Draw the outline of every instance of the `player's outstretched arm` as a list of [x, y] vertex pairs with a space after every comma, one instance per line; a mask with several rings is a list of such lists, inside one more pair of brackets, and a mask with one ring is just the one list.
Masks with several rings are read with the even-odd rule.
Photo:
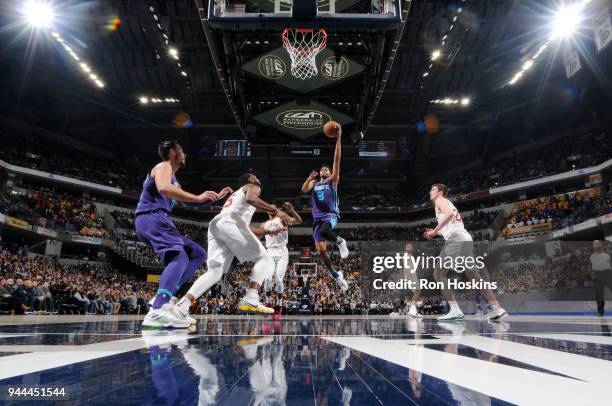
[[338, 125], [337, 130], [337, 134], [333, 165], [331, 179], [332, 179], [332, 183], [334, 187], [338, 185], [340, 178], [340, 172], [341, 150], [341, 136], [342, 130], [340, 125]]
[[287, 224], [289, 218], [287, 214], [280, 210], [275, 206], [265, 202], [259, 197], [261, 192], [261, 188], [259, 186], [250, 184], [252, 185], [247, 185], [246, 192], [246, 197], [247, 203], [265, 212], [274, 214]]
[[218, 199], [219, 200], [211, 200], [200, 203], [185, 202], [181, 202], [181, 205], [186, 207], [189, 208], [198, 208], [207, 206], [211, 204], [216, 201], [220, 200], [224, 198], [229, 194], [233, 193], [233, 189], [230, 187], [226, 187], [217, 193]]
[[316, 177], [318, 176], [318, 172], [314, 170], [309, 174], [309, 175], [305, 182], [303, 184], [301, 189], [302, 193], [306, 193], [310, 192], [313, 188], [315, 183], [316, 183]]
[[199, 204], [210, 201], [213, 202], [219, 199], [218, 193], [212, 191], [208, 191], [198, 195], [187, 192], [176, 186], [171, 183], [172, 177], [172, 168], [169, 162], [163, 162], [156, 167], [154, 176], [157, 190], [162, 195], [180, 202], [191, 203], [199, 203]]

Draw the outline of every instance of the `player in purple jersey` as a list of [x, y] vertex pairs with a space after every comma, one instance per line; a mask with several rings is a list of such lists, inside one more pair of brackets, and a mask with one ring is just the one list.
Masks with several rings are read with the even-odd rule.
[[165, 141], [159, 144], [158, 150], [161, 161], [148, 173], [143, 185], [143, 189], [136, 210], [135, 228], [138, 237], [156, 252], [166, 266], [159, 279], [159, 288], [151, 308], [143, 322], [144, 327], [189, 327], [195, 320], [177, 316], [175, 308], [168, 302], [179, 287], [190, 278], [206, 259], [206, 251], [198, 244], [182, 236], [170, 218], [170, 214], [177, 201], [188, 206], [196, 206], [216, 201], [233, 192], [231, 188], [224, 188], [221, 192], [207, 191], [198, 196], [182, 190], [174, 174], [185, 165], [186, 155], [177, 141]]
[[[302, 186], [302, 193], [311, 192], [313, 223], [313, 236], [318, 254], [324, 264], [329, 270], [343, 291], [348, 290], [348, 284], [344, 278], [343, 273], [337, 271], [327, 253], [327, 241], [337, 244], [342, 259], [348, 257], [349, 253], [346, 241], [340, 237], [333, 231], [339, 218], [339, 206], [337, 189], [340, 177], [341, 143], [341, 128], [338, 124], [336, 143], [332, 171], [326, 164], [321, 167], [319, 173], [313, 170]], [[318, 174], [320, 179], [316, 180]]]

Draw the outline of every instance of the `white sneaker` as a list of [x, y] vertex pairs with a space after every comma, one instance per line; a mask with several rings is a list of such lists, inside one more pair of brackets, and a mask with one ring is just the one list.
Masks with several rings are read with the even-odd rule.
[[464, 314], [462, 313], [464, 312], [451, 310], [448, 314], [438, 317], [437, 320], [441, 321], [462, 320], [464, 319]]
[[181, 320], [174, 316], [171, 307], [173, 305], [165, 304], [160, 309], [155, 309], [151, 308], [145, 317], [143, 323], [143, 327], [160, 328], [187, 328], [191, 325], [185, 320]]
[[184, 311], [180, 306], [176, 305], [170, 305], [169, 309], [174, 317], [175, 316], [178, 319], [189, 323], [190, 326], [196, 324], [196, 320], [194, 318], [190, 317], [189, 313]]
[[348, 289], [348, 283], [345, 279], [343, 275], [343, 272], [336, 272], [338, 273], [338, 277], [336, 278], [336, 282], [337, 282], [340, 288], [343, 292], [346, 292]]
[[238, 306], [238, 310], [246, 312], [253, 312], [265, 314], [273, 314], [275, 309], [267, 307], [260, 303], [257, 298], [252, 298], [245, 296], [240, 299]]
[[343, 259], [347, 258], [349, 255], [349, 249], [348, 249], [346, 241], [343, 239], [342, 240], [340, 243], [337, 243], [338, 248], [340, 252], [340, 257]]
[[505, 317], [509, 315], [508, 314], [503, 308], [499, 307], [498, 309], [490, 313], [486, 318], [490, 321], [496, 321], [500, 320]]

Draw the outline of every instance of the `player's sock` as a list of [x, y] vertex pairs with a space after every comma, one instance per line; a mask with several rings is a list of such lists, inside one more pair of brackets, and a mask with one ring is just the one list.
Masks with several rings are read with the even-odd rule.
[[159, 288], [154, 302], [152, 307], [155, 309], [159, 309], [165, 304], [169, 302], [175, 291], [178, 283], [189, 261], [187, 254], [181, 250], [170, 260], [161, 275], [159, 282]]
[[252, 288], [248, 288], [246, 291], [245, 297], [259, 301], [259, 297], [257, 289]]
[[333, 278], [337, 279], [339, 275], [337, 271], [333, 268], [330, 268], [329, 270], [331, 274], [333, 277]]
[[345, 242], [345, 240], [339, 236], [338, 236], [336, 240], [336, 244], [340, 245], [341, 244]]
[[454, 312], [461, 313], [463, 313], [462, 312], [459, 307], [457, 303], [451, 303], [450, 306], [450, 310]]

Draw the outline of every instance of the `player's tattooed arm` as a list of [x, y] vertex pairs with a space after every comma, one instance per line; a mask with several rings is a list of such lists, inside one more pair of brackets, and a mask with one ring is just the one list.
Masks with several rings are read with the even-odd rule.
[[212, 191], [208, 191], [198, 195], [187, 192], [172, 184], [172, 168], [169, 162], [163, 162], [154, 168], [152, 172], [158, 192], [162, 195], [180, 202], [189, 203], [198, 203], [200, 204], [209, 201], [215, 201], [219, 199], [218, 194]]
[[338, 185], [340, 178], [340, 170], [341, 152], [342, 148], [341, 144], [341, 136], [342, 130], [340, 125], [338, 125], [336, 142], [332, 172], [331, 178], [333, 186], [335, 187]]
[[313, 188], [315, 183], [316, 183], [316, 177], [318, 176], [318, 172], [314, 170], [311, 172], [301, 188], [302, 193], [306, 193], [310, 192]]

